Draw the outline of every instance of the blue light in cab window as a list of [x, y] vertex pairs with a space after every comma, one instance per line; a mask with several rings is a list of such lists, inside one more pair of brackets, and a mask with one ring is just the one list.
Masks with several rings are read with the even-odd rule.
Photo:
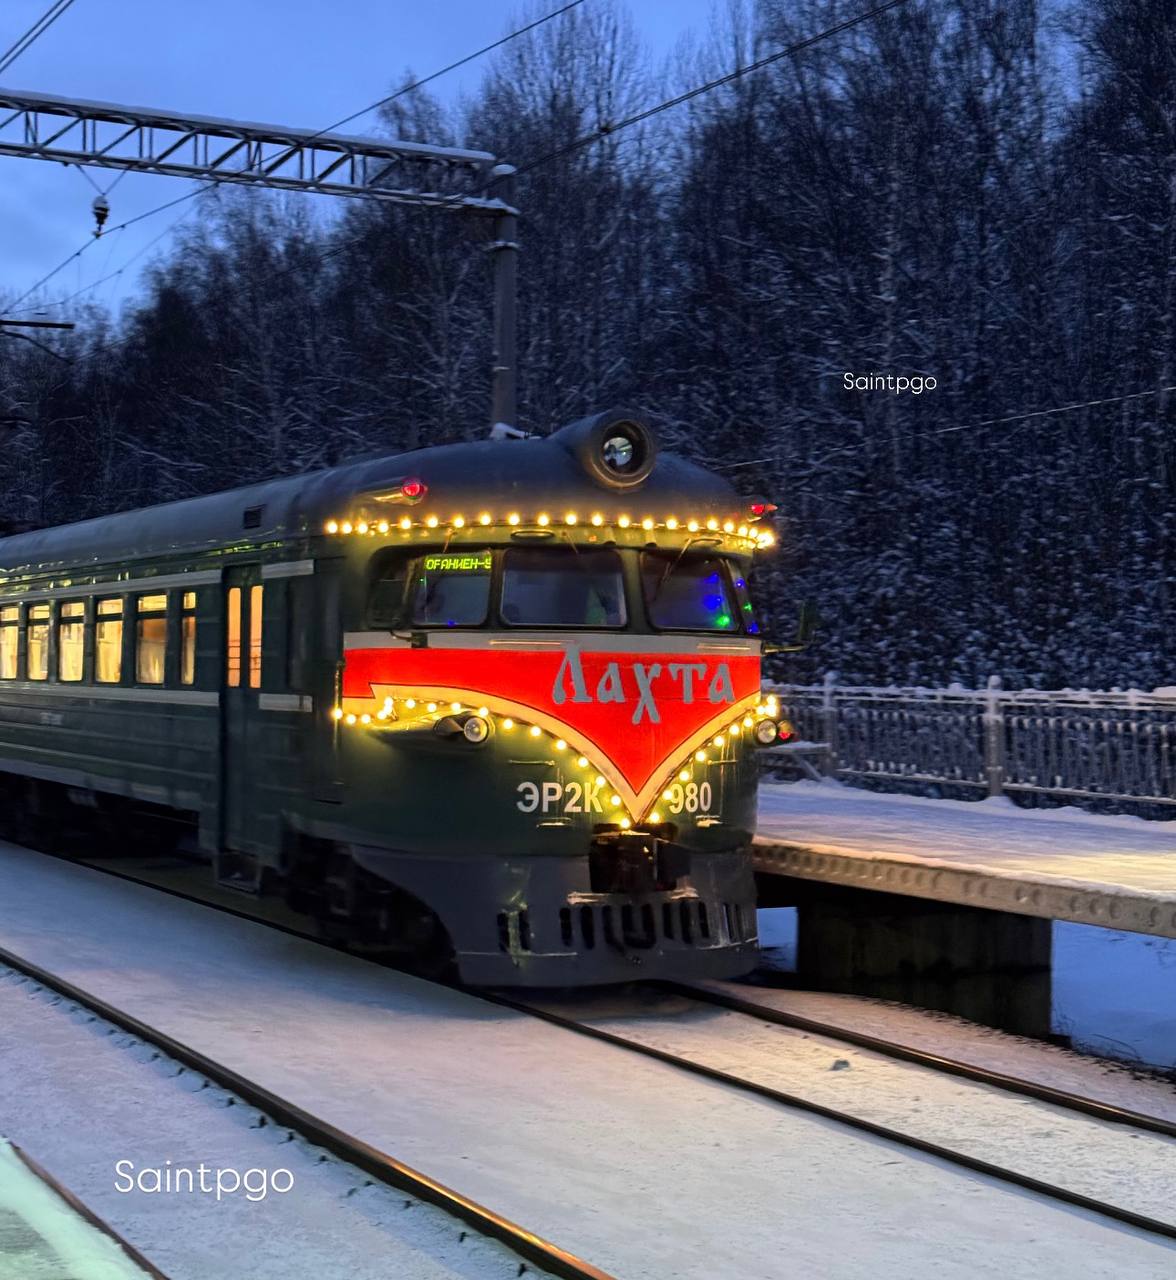
[[737, 579], [735, 584], [737, 588], [741, 589], [745, 588], [746, 584], [745, 580], [741, 578]]
[[709, 595], [704, 598], [704, 605], [711, 610], [721, 608], [723, 602], [721, 596], [717, 595]]
[[759, 625], [753, 622], [749, 622], [747, 628], [748, 633], [753, 634], [758, 634], [760, 630]]

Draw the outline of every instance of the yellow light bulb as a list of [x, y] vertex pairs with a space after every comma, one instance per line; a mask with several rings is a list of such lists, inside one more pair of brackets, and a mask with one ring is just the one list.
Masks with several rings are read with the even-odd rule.
[[720, 733], [714, 737], [712, 741], [714, 746], [721, 748], [725, 742], [724, 736]]
[[732, 735], [739, 735], [743, 729], [739, 722], [735, 722], [729, 727], [728, 732]]
[[466, 522], [463, 516], [457, 514], [452, 521], [454, 527], [459, 529], [464, 527]]
[[583, 768], [588, 767], [589, 763], [588, 758], [584, 756], [580, 756], [577, 760], [578, 767]]
[[517, 526], [520, 522], [520, 516], [516, 513], [512, 513], [508, 516], [507, 523], [512, 526]]
[[537, 523], [542, 527], [546, 527], [550, 522], [550, 517], [545, 513], [540, 513], [537, 518]]
[[626, 830], [631, 827], [631, 820], [627, 817], [622, 817], [619, 824], [621, 828]]
[[332, 717], [336, 720], [341, 720], [345, 714], [341, 708], [337, 707], [332, 710]]
[[439, 523], [438, 517], [434, 515], [430, 515], [425, 522], [426, 526], [430, 528], [436, 528]]
[[570, 526], [573, 526], [577, 524], [577, 514], [570, 512], [565, 515], [565, 523]]
[[477, 713], [480, 717], [484, 718], [488, 717], [490, 713], [488, 708], [484, 706], [477, 708]]
[[620, 795], [614, 794], [610, 796], [610, 805], [617, 808], [622, 803]]
[[656, 526], [654, 521], [651, 517], [647, 517], [642, 520], [642, 528], [648, 531], [653, 529]]
[[343, 521], [340, 527], [342, 534], [348, 535], [352, 533], [352, 525], [350, 521]]
[[623, 515], [619, 517], [617, 524], [622, 528], [628, 528], [631, 523], [630, 517], [626, 515]]
[[357, 524], [356, 529], [357, 533], [362, 534], [366, 534], [370, 528], [366, 521], [361, 521]]
[[678, 777], [679, 781], [683, 783], [689, 782], [691, 777], [690, 770], [684, 769], [679, 772]]
[[353, 725], [356, 723], [357, 717], [353, 714], [348, 713], [345, 718], [345, 723], [349, 725]]
[[605, 778], [601, 775], [597, 774], [594, 780], [594, 786], [599, 787], [605, 785]]
[[390, 528], [388, 520], [380, 520], [377, 527], [380, 534], [383, 535], [388, 533]]
[[655, 810], [650, 813], [649, 818], [652, 823], [657, 824], [661, 822], [661, 814]]
[[775, 541], [774, 535], [770, 533], [766, 533], [761, 536], [759, 540], [762, 547], [768, 547], [773, 545]]
[[666, 521], [666, 527], [670, 530], [676, 530], [679, 526], [678, 520], [674, 517], [669, 517]]
[[462, 708], [462, 704], [459, 702], [453, 702], [450, 704], [450, 708], [453, 713], [457, 713], [461, 712]]
[[594, 513], [591, 517], [591, 524], [598, 527], [602, 525], [604, 521], [603, 515], [600, 513]]
[[479, 524], [483, 526], [489, 526], [492, 522], [492, 516], [488, 513], [484, 512], [479, 515]]
[[706, 752], [700, 750], [695, 753], [695, 760], [699, 763], [704, 763], [707, 759]]
[[403, 530], [409, 530], [412, 526], [411, 517], [405, 516], [399, 520], [399, 527]]
[[435, 702], [429, 702], [427, 705], [427, 711], [431, 713], [435, 713], [438, 708], [438, 704]]
[[669, 801], [672, 797], [673, 794], [671, 789], [667, 789], [663, 791], [662, 796], [663, 799]]
[[736, 527], [733, 521], [729, 520], [723, 523], [723, 531], [729, 534], [734, 532]]
[[538, 738], [541, 734], [542, 730], [538, 725], [532, 725], [528, 732], [531, 737]]
[[505, 718], [502, 722], [501, 726], [503, 730], [508, 731], [512, 730], [514, 726], [514, 721], [510, 718]]
[[745, 728], [750, 728], [754, 722], [752, 715], [744, 716], [742, 723]]
[[328, 534], [336, 534], [339, 530], [339, 523], [335, 520], [328, 520], [325, 526], [325, 529]]
[[567, 742], [562, 739], [558, 739], [555, 743], [556, 750], [563, 751], [567, 749]]
[[719, 527], [719, 523], [717, 519], [713, 517], [707, 519], [706, 524], [707, 529], [713, 531], [717, 530]]
[[360, 716], [360, 722], [365, 725], [371, 724], [371, 714], [365, 713]]
[[415, 698], [409, 698], [405, 700], [405, 706], [410, 709], [415, 708], [417, 704]]
[[697, 520], [692, 519], [688, 521], [687, 526], [688, 531], [693, 532], [697, 532], [700, 526]]
[[748, 529], [746, 525], [742, 525], [738, 527], [737, 533], [741, 537], [747, 537]]

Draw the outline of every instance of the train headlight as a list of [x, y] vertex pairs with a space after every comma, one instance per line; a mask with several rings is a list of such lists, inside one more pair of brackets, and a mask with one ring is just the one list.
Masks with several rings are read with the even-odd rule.
[[462, 726], [462, 732], [467, 741], [476, 744], [486, 741], [490, 733], [490, 724], [486, 719], [478, 715], [468, 716]]
[[604, 463], [612, 470], [622, 474], [632, 466], [634, 451], [634, 445], [631, 439], [623, 435], [614, 435], [606, 439], [602, 446], [601, 453]]
[[756, 741], [763, 746], [770, 746], [777, 740], [778, 726], [774, 720], [768, 719], [761, 719], [755, 725], [753, 731]]

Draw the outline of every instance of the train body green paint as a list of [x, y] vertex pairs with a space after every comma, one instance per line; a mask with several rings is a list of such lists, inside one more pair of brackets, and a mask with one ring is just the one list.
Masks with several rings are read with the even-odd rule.
[[[755, 912], [748, 846], [755, 827], [756, 757], [748, 722], [760, 715], [759, 642], [745, 582], [753, 550], [767, 540], [725, 480], [657, 451], [652, 433], [634, 414], [599, 414], [543, 439], [444, 446], [0, 540], [0, 783], [9, 808], [34, 824], [73, 807], [116, 830], [134, 809], [184, 818], [211, 877], [257, 895], [279, 894], [334, 936], [408, 952], [475, 983], [566, 984], [741, 972], [755, 963]], [[166, 630], [141, 627], [139, 599], [167, 593]], [[121, 601], [122, 631], [117, 656], [107, 601]], [[62, 626], [82, 602], [84, 626]], [[36, 676], [47, 643], [47, 679]]]

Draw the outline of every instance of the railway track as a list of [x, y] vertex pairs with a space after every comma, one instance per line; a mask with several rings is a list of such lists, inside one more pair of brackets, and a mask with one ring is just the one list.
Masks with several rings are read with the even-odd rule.
[[[525, 999], [482, 989], [459, 988], [471, 996], [660, 1062], [677, 1069], [763, 1098], [790, 1109], [811, 1114], [966, 1170], [1165, 1239], [1176, 1242], [1176, 1224], [1045, 1180], [944, 1144], [805, 1097], [561, 1013]], [[874, 1052], [1102, 1121], [1176, 1139], [1176, 1123], [1062, 1090], [779, 1011], [737, 997], [686, 984], [662, 983], [661, 988], [700, 1004], [722, 1008]], [[165, 892], [326, 946], [314, 933], [277, 921], [267, 920], [230, 903], [168, 885], [159, 885], [147, 876], [88, 862], [91, 867]], [[253, 1104], [327, 1149], [337, 1149], [301, 1125], [281, 1118], [282, 1100], [276, 1099], [277, 1112], [260, 1100]], [[557, 1276], [610, 1278], [568, 1254], [571, 1263], [588, 1269], [559, 1271], [554, 1264], [538, 1263]], [[336, 1141], [355, 1143], [357, 1152], [377, 1157], [411, 1176], [424, 1177], [346, 1135], [338, 1134]], [[485, 1209], [426, 1179], [442, 1196], [433, 1202], [447, 1208], [447, 1196], [493, 1218]], [[219, 1069], [210, 1062], [206, 1075], [250, 1100], [247, 1081], [237, 1086], [209, 1073]], [[338, 1149], [343, 1158], [379, 1178], [379, 1163], [370, 1166]], [[513, 1224], [504, 1223], [508, 1232], [518, 1232], [526, 1240], [536, 1239]], [[97, 1008], [101, 1003], [81, 994], [71, 997]], [[193, 1063], [207, 1061], [198, 1052], [177, 1046], [193, 1056]], [[141, 1032], [128, 1025], [134, 1033], [151, 1039], [149, 1028]], [[290, 1108], [295, 1121], [306, 1114]], [[45, 975], [46, 985], [56, 986], [51, 975]], [[559, 1256], [563, 1251], [539, 1241]], [[338, 1132], [323, 1126], [327, 1138]], [[304, 1117], [309, 1126], [318, 1124], [312, 1117]], [[405, 1191], [411, 1186], [389, 1183]], [[9, 962], [0, 948], [0, 962]]]
[[94, 995], [1, 947], [0, 963], [128, 1033], [263, 1112], [268, 1119], [357, 1168], [377, 1182], [439, 1208], [471, 1230], [506, 1246], [519, 1260], [519, 1277], [534, 1270], [565, 1280], [615, 1280], [608, 1273], [365, 1142], [325, 1122], [188, 1045], [152, 1027]]

